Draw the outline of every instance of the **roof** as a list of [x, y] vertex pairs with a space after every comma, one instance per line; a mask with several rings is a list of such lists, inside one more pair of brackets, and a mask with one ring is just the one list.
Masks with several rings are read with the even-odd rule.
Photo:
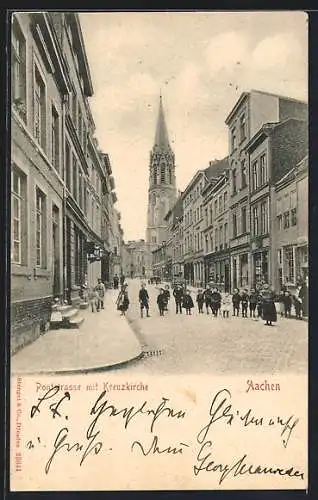
[[291, 181], [295, 179], [300, 169], [308, 167], [308, 155], [307, 155], [299, 162], [286, 173], [275, 183], [278, 188], [282, 185]]
[[272, 131], [284, 125], [289, 122], [290, 123], [292, 122], [307, 123], [307, 121], [303, 119], [301, 119], [294, 117], [289, 117], [284, 120], [277, 122], [270, 122], [263, 125], [259, 130], [251, 139], [245, 147], [244, 149], [248, 150], [252, 148], [253, 146], [258, 144], [262, 136], [266, 136], [270, 135]]
[[180, 195], [177, 200], [173, 207], [170, 209], [164, 218], [166, 220], [168, 220], [169, 217], [172, 213], [173, 219], [173, 225], [176, 221], [176, 220], [183, 216], [183, 203], [182, 194], [184, 193], [180, 193]]
[[226, 156], [226, 157], [220, 160], [215, 160], [210, 162], [209, 167], [205, 168], [205, 173], [208, 180], [210, 181], [215, 177], [217, 177], [225, 171], [229, 166], [228, 160], [228, 156]]
[[264, 91], [263, 90], [251, 89], [252, 90], [243, 92], [237, 101], [225, 120], [225, 124], [228, 124], [231, 119], [238, 109], [244, 100], [253, 93], [256, 93], [269, 96], [279, 98], [277, 99], [282, 99], [287, 101], [296, 102], [308, 105], [308, 104], [305, 100], [301, 100], [294, 98]]
[[159, 107], [158, 116], [155, 137], [154, 144], [161, 149], [165, 150], [165, 151], [170, 149], [170, 147], [167, 128], [166, 125], [163, 107], [162, 101], [162, 97], [160, 94]]

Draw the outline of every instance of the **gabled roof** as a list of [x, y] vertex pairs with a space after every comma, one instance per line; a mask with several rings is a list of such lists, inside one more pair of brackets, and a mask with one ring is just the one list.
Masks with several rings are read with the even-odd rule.
[[206, 168], [205, 171], [206, 176], [209, 181], [212, 180], [213, 177], [217, 177], [225, 171], [229, 166], [228, 160], [228, 156], [226, 156], [226, 157], [220, 160], [215, 160], [210, 162], [209, 167]]
[[229, 125], [228, 124], [244, 100], [248, 97], [253, 93], [255, 93], [265, 95], [292, 102], [297, 102], [303, 104], [308, 104], [305, 100], [301, 100], [294, 98], [264, 91], [263, 90], [251, 89], [250, 91], [246, 91], [242, 93], [238, 100], [230, 112], [225, 120], [225, 124]]

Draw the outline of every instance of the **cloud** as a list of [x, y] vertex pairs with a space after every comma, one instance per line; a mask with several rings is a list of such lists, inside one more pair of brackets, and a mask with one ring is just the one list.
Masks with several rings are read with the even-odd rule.
[[279, 34], [277, 35], [271, 36], [264, 39], [258, 44], [252, 54], [251, 61], [252, 66], [257, 70], [267, 70], [284, 67], [285, 69], [290, 63], [293, 67], [303, 56], [304, 47], [301, 47], [294, 34]]
[[249, 55], [249, 50], [246, 36], [239, 32], [233, 31], [226, 33], [221, 33], [210, 40], [205, 50], [205, 57], [210, 73], [216, 73], [222, 70], [230, 71], [234, 67], [236, 67], [237, 62], [244, 63]]

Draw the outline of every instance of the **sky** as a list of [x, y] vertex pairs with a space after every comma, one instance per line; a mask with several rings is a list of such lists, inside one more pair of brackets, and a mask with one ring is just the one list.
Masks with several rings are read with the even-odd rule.
[[224, 158], [228, 153], [228, 132], [224, 121], [243, 91], [257, 89], [306, 100], [308, 79], [307, 15], [302, 12], [285, 12], [184, 12], [180, 13], [154, 12], [116, 12], [80, 13], [80, 19], [94, 90], [90, 103], [96, 127], [96, 135], [100, 148], [110, 156], [118, 199], [116, 208], [121, 212], [125, 241], [145, 238], [148, 192], [149, 154], [154, 142], [160, 91], [162, 96], [170, 142], [175, 153], [177, 188], [183, 190], [197, 170], [206, 168], [210, 160]]

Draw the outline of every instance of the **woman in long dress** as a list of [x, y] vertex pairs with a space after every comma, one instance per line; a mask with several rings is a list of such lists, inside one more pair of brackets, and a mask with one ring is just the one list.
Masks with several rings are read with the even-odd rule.
[[117, 309], [121, 311], [121, 315], [125, 315], [125, 314], [128, 309], [130, 301], [129, 300], [127, 289], [128, 284], [123, 284], [119, 293], [118, 297], [116, 301]]
[[277, 322], [277, 313], [275, 305], [275, 295], [273, 291], [272, 291], [267, 283], [265, 283], [262, 288], [260, 293], [262, 308], [262, 317], [265, 322], [266, 320], [265, 326], [272, 326], [272, 322]]

